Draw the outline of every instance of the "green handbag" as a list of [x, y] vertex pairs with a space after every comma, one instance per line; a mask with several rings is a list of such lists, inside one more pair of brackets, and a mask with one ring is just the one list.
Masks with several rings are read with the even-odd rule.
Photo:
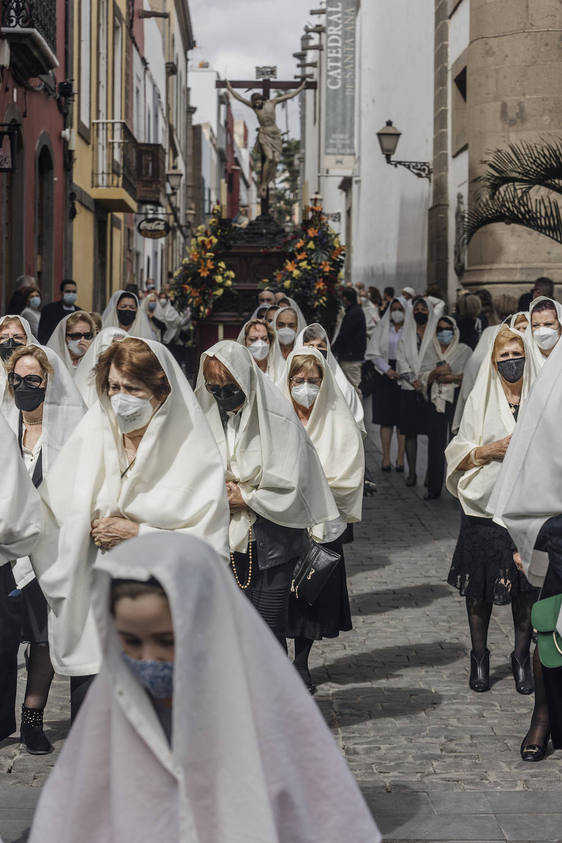
[[540, 662], [546, 667], [551, 668], [562, 667], [562, 636], [558, 633], [556, 628], [562, 609], [562, 593], [536, 602], [532, 608], [532, 623], [538, 634], [538, 645]]

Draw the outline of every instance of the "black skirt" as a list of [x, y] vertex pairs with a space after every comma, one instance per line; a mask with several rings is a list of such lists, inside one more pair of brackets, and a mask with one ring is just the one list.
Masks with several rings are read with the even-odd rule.
[[[20, 641], [21, 619], [21, 594], [17, 590], [10, 563], [6, 563], [0, 566], [0, 741], [12, 734], [16, 729], [15, 709], [17, 682], [17, 657]], [[9, 596], [15, 594], [19, 596]]]
[[347, 587], [345, 563], [341, 538], [333, 542], [324, 544], [324, 546], [341, 554], [341, 559], [313, 606], [295, 597], [294, 593], [290, 594], [289, 602], [288, 621], [286, 636], [290, 638], [303, 637], [313, 640], [338, 637], [340, 631], [348, 631], [352, 629], [352, 620]]
[[[562, 667], [556, 668], [547, 668], [543, 665], [542, 670], [547, 700], [552, 741], [554, 749], [562, 749]], [[540, 597], [544, 599], [562, 593], [562, 580], [550, 563]]]
[[377, 372], [375, 378], [374, 389], [372, 397], [372, 419], [373, 423], [383, 426], [390, 427], [398, 426], [400, 422], [400, 403], [402, 390], [396, 380], [392, 380], [388, 377]]
[[419, 435], [427, 435], [428, 431], [429, 403], [425, 401], [421, 395], [414, 390], [400, 389], [400, 402], [399, 425], [400, 433], [406, 436], [411, 437]]
[[501, 605], [506, 605], [521, 592], [534, 592], [538, 595], [538, 590], [531, 585], [523, 573], [519, 572], [513, 560], [513, 546], [508, 531], [490, 519], [470, 516], [463, 513], [461, 519], [461, 526], [447, 582], [458, 589], [461, 595], [474, 600]]
[[48, 644], [48, 608], [46, 600], [36, 579], [35, 579], [22, 589], [22, 606], [23, 612], [21, 637], [23, 642], [42, 644]]

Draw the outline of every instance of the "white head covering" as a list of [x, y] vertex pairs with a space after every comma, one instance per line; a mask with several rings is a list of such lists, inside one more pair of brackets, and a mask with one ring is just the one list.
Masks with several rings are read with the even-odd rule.
[[[109, 302], [102, 315], [102, 322], [103, 328], [111, 327], [124, 329], [129, 336], [151, 340], [155, 340], [156, 336], [145, 313], [141, 309], [138, 298], [135, 294], [122, 290], [118, 290], [112, 294]], [[117, 306], [122, 296], [132, 297], [136, 302], [137, 306], [136, 316], [134, 321], [128, 330], [120, 325], [117, 314]]]
[[123, 339], [130, 335], [120, 328], [103, 328], [97, 335], [87, 350], [76, 373], [74, 382], [88, 408], [92, 406], [98, 399], [95, 381], [95, 375], [94, 370], [100, 355], [111, 345], [113, 341]]
[[[559, 323], [562, 325], [562, 305], [558, 302], [548, 297], [540, 296], [530, 302], [528, 316], [529, 324], [525, 332], [525, 336], [531, 352], [535, 366], [538, 372], [544, 366], [547, 360], [551, 357], [553, 352], [547, 356], [543, 354], [535, 340], [532, 328], [532, 317], [534, 308], [540, 303], [547, 302], [551, 305], [556, 312]], [[561, 341], [559, 339], [557, 344]]]
[[[439, 361], [445, 361], [450, 367], [454, 374], [460, 374], [464, 372], [467, 363], [472, 355], [472, 351], [470, 347], [460, 342], [460, 333], [456, 321], [453, 317], [442, 315], [437, 322], [446, 319], [453, 331], [453, 340], [443, 351], [437, 337], [437, 324], [432, 344], [428, 349], [426, 363], [430, 371], [434, 369]], [[429, 397], [437, 412], [441, 413], [445, 412], [446, 402], [453, 403], [458, 386], [452, 383], [443, 385], [434, 379], [429, 391]], [[423, 377], [426, 383], [429, 372]]]
[[[337, 385], [341, 391], [345, 399], [362, 434], [366, 437], [366, 431], [364, 421], [364, 410], [361, 400], [357, 391], [348, 380], [331, 350], [331, 345], [326, 331], [320, 323], [311, 323], [307, 328], [315, 328], [322, 333], [327, 349], [327, 360], [328, 366], [335, 379]], [[294, 350], [306, 347], [304, 341], [304, 335], [307, 329], [304, 328], [297, 336], [295, 343]], [[287, 361], [283, 360], [283, 375], [288, 372]]]
[[535, 542], [542, 526], [550, 518], [562, 513], [562, 455], [559, 448], [562, 392], [562, 342], [559, 341], [547, 359], [549, 365], [544, 366], [536, 380], [528, 400], [522, 409], [490, 503], [490, 509], [494, 514], [494, 519], [506, 526], [520, 554], [529, 580], [536, 585], [540, 585], [546, 571], [540, 564], [544, 555], [534, 551]]
[[[74, 365], [66, 341], [66, 328], [68, 319], [80, 314], [82, 311], [75, 311], [62, 319], [55, 328], [46, 346], [55, 351], [74, 378], [78, 370], [82, 366], [85, 354], [79, 361], [77, 365]], [[88, 313], [84, 311], [85, 315], [89, 317]]]
[[[142, 537], [125, 543], [97, 562], [93, 598], [104, 659], [102, 671], [94, 682], [53, 771], [40, 795], [29, 843], [74, 843], [79, 827], [81, 843], [120, 841], [180, 843], [339, 843], [379, 843], [381, 837], [356, 784], [321, 715], [284, 653], [211, 548], [193, 538], [174, 534]], [[175, 634], [174, 682], [172, 740], [169, 745], [149, 697], [126, 664], [109, 610], [110, 578], [145, 580], [155, 576], [168, 596]]]
[[[495, 326], [495, 334], [489, 348], [489, 352], [482, 364], [475, 383], [466, 403], [459, 430], [445, 451], [447, 462], [447, 488], [454, 496], [458, 497], [465, 513], [470, 516], [491, 517], [487, 510], [489, 499], [499, 474], [501, 465], [498, 461], [492, 461], [482, 466], [471, 468], [465, 471], [457, 471], [457, 467], [474, 448], [499, 440], [513, 433], [516, 424], [503, 389], [501, 378], [492, 360], [495, 338], [504, 325]], [[533, 367], [529, 363], [529, 350], [525, 348], [526, 361], [523, 378], [521, 405], [526, 401], [533, 378]], [[521, 339], [519, 332], [513, 332], [514, 336]]]
[[[262, 372], [254, 364], [250, 353], [238, 343], [227, 340], [215, 344], [202, 355], [197, 383], [196, 393], [223, 457], [227, 479], [232, 479], [239, 483], [241, 493], [250, 510], [250, 517], [255, 513], [281, 526], [302, 529], [332, 520], [339, 515], [316, 452], [289, 402]], [[246, 395], [246, 400], [239, 413], [240, 419], [232, 454], [228, 455], [225, 431], [216, 400], [206, 391], [203, 373], [204, 360], [208, 357], [214, 357], [228, 369]], [[239, 511], [232, 513], [230, 525], [230, 545], [232, 550], [246, 550], [248, 534], [248, 515]]]
[[[294, 306], [289, 307], [283, 307], [276, 311], [271, 324], [275, 332], [275, 341], [281, 361], [285, 362], [281, 348], [281, 344], [278, 337], [277, 321], [280, 315], [290, 309], [294, 311], [297, 317], [297, 327], [296, 332], [297, 336], [307, 325], [301, 310]], [[282, 379], [284, 375], [284, 370], [281, 365], [279, 375]]]
[[[432, 344], [438, 319], [429, 297], [417, 297], [424, 300], [429, 312], [425, 330], [419, 350], [417, 344], [417, 324], [414, 319], [413, 306], [405, 309], [404, 327], [397, 351], [397, 366], [399, 373], [411, 372], [417, 379], [425, 365], [424, 360], [427, 350]], [[400, 384], [402, 388], [412, 390], [414, 387], [401, 379]]]
[[409, 286], [406, 286], [402, 288], [401, 292], [404, 293], [408, 293], [413, 299], [416, 295], [416, 292], [413, 287]]
[[[402, 308], [405, 316], [408, 302], [401, 297], [395, 297], [389, 304], [377, 325], [368, 343], [365, 355], [365, 360], [376, 360], [378, 357], [388, 361], [389, 355], [389, 339], [391, 323], [390, 319], [392, 304], [397, 301]], [[404, 323], [401, 324], [402, 330]]]
[[[279, 346], [274, 337], [274, 339], [270, 346], [267, 358], [267, 374], [275, 384], [277, 383], [285, 366], [285, 361], [280, 351]], [[249, 323], [255, 320], [256, 317], [251, 317], [243, 326], [237, 337], [237, 342], [247, 348], [245, 337], [246, 328]]]
[[323, 372], [322, 384], [311, 411], [306, 427], [306, 431], [316, 450], [341, 517], [349, 524], [361, 521], [363, 496], [363, 484], [365, 465], [363, 441], [352, 414], [337, 384], [328, 364], [319, 350], [312, 347], [300, 348], [292, 351], [287, 360], [287, 366], [283, 390], [287, 398], [291, 400], [288, 377], [293, 358], [305, 354], [312, 357]]
[[32, 483], [22, 459], [16, 439], [3, 415], [0, 412], [0, 462], [3, 474], [3, 482], [0, 486], [0, 566], [12, 560], [25, 556], [31, 552], [39, 536], [41, 527], [41, 517], [40, 498]]
[[297, 315], [298, 325], [297, 332], [298, 332], [307, 325], [307, 321], [301, 309], [297, 303], [292, 297], [288, 296], [284, 296], [290, 303], [290, 305]]
[[172, 356], [162, 344], [145, 340], [166, 374], [172, 391], [153, 416], [139, 446], [134, 467], [122, 478], [127, 461], [122, 448], [122, 438], [108, 397], [104, 393], [89, 411], [67, 443], [59, 459], [41, 486], [40, 491], [49, 519], [32, 559], [41, 587], [50, 605], [50, 639], [52, 664], [62, 675], [85, 675], [99, 671], [100, 656], [90, 609], [91, 571], [98, 552], [90, 536], [91, 522], [96, 518], [112, 516], [127, 518], [140, 525], [142, 531], [158, 530], [181, 531], [205, 539], [222, 555], [227, 556], [228, 509], [222, 463], [214, 441], [190, 386]]
[[158, 293], [151, 291], [143, 298], [141, 305], [142, 312], [148, 317], [148, 310], [149, 298], [152, 294], [156, 296], [157, 303], [156, 308], [153, 314], [157, 319], [164, 323], [165, 327], [162, 340], [166, 344], [171, 343], [174, 339], [182, 322], [182, 317], [172, 304], [168, 298], [164, 308], [160, 303]]
[[[33, 335], [29, 322], [25, 318], [18, 314], [7, 314], [7, 315], [0, 317], [0, 329], [5, 320], [18, 320], [20, 323], [26, 335], [27, 340], [26, 345], [38, 345], [37, 341]], [[0, 403], [3, 400], [7, 383], [7, 377], [4, 363], [0, 359]]]

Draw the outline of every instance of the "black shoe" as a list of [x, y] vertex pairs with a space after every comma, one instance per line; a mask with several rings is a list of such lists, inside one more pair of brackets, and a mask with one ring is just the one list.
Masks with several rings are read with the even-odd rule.
[[31, 709], [22, 704], [22, 716], [20, 740], [30, 754], [36, 755], [47, 754], [53, 751], [53, 747], [45, 735], [43, 729], [43, 709]]
[[316, 685], [313, 684], [309, 670], [303, 670], [296, 668], [297, 672], [310, 693], [312, 695], [316, 694], [317, 689]]
[[430, 493], [432, 492], [426, 492], [423, 499], [427, 501], [428, 500], [435, 500], [440, 498], [440, 494]]
[[404, 465], [402, 464], [403, 465], [396, 464], [395, 467], [395, 471], [398, 473], [404, 473]]
[[386, 473], [387, 473], [391, 472], [392, 468], [390, 464], [386, 464], [382, 463], [381, 468], [382, 471]]
[[511, 666], [517, 692], [524, 695], [528, 695], [534, 692], [534, 682], [530, 654], [528, 653], [522, 665], [515, 656], [515, 652], [511, 653]]
[[363, 495], [366, 496], [370, 496], [374, 495], [378, 491], [375, 483], [371, 480], [366, 479], [364, 480]]
[[478, 659], [472, 650], [470, 654], [470, 660], [471, 666], [469, 684], [470, 688], [476, 692], [487, 692], [490, 688], [489, 676], [490, 664], [490, 653], [487, 648]]
[[405, 485], [409, 487], [414, 487], [417, 483], [417, 475], [414, 473], [408, 475]]
[[546, 754], [550, 734], [550, 730], [548, 730], [545, 736], [544, 742], [541, 744], [526, 744], [528, 733], [523, 740], [520, 750], [522, 760], [529, 762], [539, 762], [543, 760]]

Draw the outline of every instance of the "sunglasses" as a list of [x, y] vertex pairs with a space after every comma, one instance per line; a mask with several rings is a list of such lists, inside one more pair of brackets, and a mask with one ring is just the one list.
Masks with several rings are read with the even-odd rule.
[[79, 332], [66, 333], [66, 338], [74, 341], [78, 341], [82, 339], [89, 340], [93, 339], [93, 332], [87, 332], [83, 333]]
[[231, 397], [236, 394], [239, 390], [238, 384], [231, 383], [221, 386], [217, 384], [210, 383], [206, 383], [205, 386], [208, 392], [214, 396], [221, 395], [225, 398]]
[[135, 312], [137, 309], [135, 305], [130, 305], [132, 306], [118, 306], [117, 309], [119, 311], [131, 311]]
[[40, 388], [43, 381], [42, 376], [30, 374], [23, 377], [13, 371], [8, 373], [8, 381], [12, 388], [16, 389], [20, 386], [22, 382], [28, 387], [32, 389], [36, 389]]

